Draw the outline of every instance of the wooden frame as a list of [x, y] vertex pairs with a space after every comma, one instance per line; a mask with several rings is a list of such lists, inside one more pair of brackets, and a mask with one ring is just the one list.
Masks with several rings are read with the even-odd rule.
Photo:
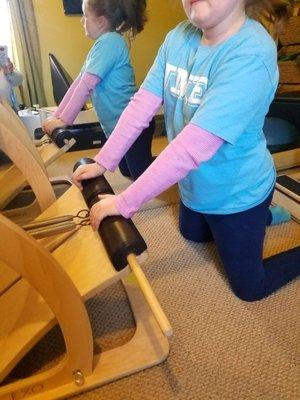
[[[299, 198], [295, 194], [290, 192], [276, 183], [275, 189], [272, 201], [273, 204], [279, 205], [287, 209], [291, 214], [294, 220], [300, 223], [300, 213]], [[298, 181], [300, 180], [300, 171], [295, 171], [291, 170], [285, 172], [285, 174]]]
[[26, 129], [10, 107], [5, 101], [0, 100], [0, 147], [4, 152], [15, 164], [0, 171], [0, 185], [1, 189], [0, 196], [0, 209], [2, 209], [25, 187], [27, 180], [31, 182], [32, 189], [36, 195], [38, 205], [41, 212], [54, 202], [56, 198], [53, 190], [48, 178], [46, 167], [60, 156], [71, 147], [75, 143], [73, 141], [60, 149], [53, 143], [48, 143], [40, 147], [39, 153], [28, 135]]
[[291, 168], [300, 166], [300, 148], [296, 148], [296, 149], [289, 150], [272, 154], [276, 169], [276, 171], [280, 171], [285, 170]]
[[[16, 400], [21, 398], [50, 399], [64, 398], [154, 365], [162, 361], [167, 357], [169, 349], [168, 341], [161, 331], [132, 276], [123, 280], [124, 285], [131, 303], [136, 322], [136, 331], [134, 337], [126, 344], [118, 348], [110, 350], [99, 355], [93, 355], [93, 343], [91, 329], [80, 291], [76, 287], [62, 266], [39, 244], [33, 239], [27, 236], [23, 230], [4, 217], [0, 215], [0, 235], [8, 240], [1, 241], [0, 248], [0, 260], [14, 270], [22, 279], [13, 284], [8, 285], [0, 298], [0, 308], [3, 316], [4, 306], [7, 310], [7, 319], [1, 332], [1, 348], [6, 350], [2, 353], [0, 376], [2, 380], [8, 373], [19, 358], [19, 353], [12, 357], [13, 348], [12, 343], [18, 346], [23, 339], [23, 346], [20, 351], [23, 356], [38, 338], [55, 323], [55, 316], [61, 327], [66, 345], [67, 353], [63, 361], [53, 368], [45, 372], [0, 388], [0, 399]], [[14, 296], [23, 291], [31, 301], [26, 303], [31, 310], [35, 310], [39, 317], [43, 315], [44, 329], [39, 332], [33, 332], [41, 328], [30, 324], [30, 315], [24, 309], [24, 304], [15, 312], [15, 305], [10, 302]], [[97, 276], [90, 273], [90, 292], [106, 284], [107, 279], [98, 272]], [[31, 286], [40, 294], [51, 308], [53, 315], [51, 319], [51, 312], [43, 313], [43, 302], [39, 296], [32, 291]], [[119, 279], [127, 273], [128, 269], [121, 273], [111, 272], [114, 280]], [[33, 333], [33, 338], [24, 341], [24, 334], [20, 332], [20, 324], [24, 327], [25, 337]], [[34, 269], [31, 263], [34, 259]], [[21, 302], [25, 296], [21, 296]], [[24, 279], [30, 284], [29, 287]]]

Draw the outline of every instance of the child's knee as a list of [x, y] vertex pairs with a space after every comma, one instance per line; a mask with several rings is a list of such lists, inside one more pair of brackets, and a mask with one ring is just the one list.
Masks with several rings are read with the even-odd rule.
[[179, 223], [179, 230], [181, 234], [186, 240], [193, 241], [199, 243], [203, 243], [213, 241], [212, 235], [208, 233], [209, 234], [199, 234], [199, 232], [195, 232], [192, 230], [188, 229], [181, 223]]
[[237, 287], [231, 286], [231, 288], [234, 294], [241, 300], [247, 302], [252, 302], [260, 300], [264, 298], [264, 293], [261, 289], [257, 290], [253, 290], [253, 288], [251, 287]]
[[179, 230], [184, 239], [189, 240], [195, 241], [191, 232], [185, 229], [185, 228], [182, 223], [179, 222]]

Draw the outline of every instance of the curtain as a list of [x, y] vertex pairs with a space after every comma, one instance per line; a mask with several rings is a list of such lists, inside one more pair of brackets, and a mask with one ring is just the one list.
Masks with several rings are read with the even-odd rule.
[[17, 54], [20, 69], [24, 76], [23, 85], [25, 102], [26, 106], [31, 106], [34, 104], [38, 104], [41, 106], [46, 106], [46, 100], [43, 84], [42, 67], [38, 32], [32, 0], [8, 0], [8, 3], [11, 16], [14, 40], [14, 47]]

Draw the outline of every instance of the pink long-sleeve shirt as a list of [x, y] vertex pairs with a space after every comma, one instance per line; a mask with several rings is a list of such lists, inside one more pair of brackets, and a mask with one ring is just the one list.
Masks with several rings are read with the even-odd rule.
[[[129, 218], [145, 203], [183, 178], [192, 170], [199, 167], [200, 163], [209, 160], [217, 151], [224, 142], [224, 140], [213, 134], [193, 124], [188, 124], [182, 131], [165, 149], [142, 175], [123, 192], [116, 197], [116, 204], [119, 211], [124, 217]], [[141, 131], [147, 127], [155, 114], [162, 104], [162, 99], [150, 92], [144, 89], [140, 89], [135, 95], [130, 103], [123, 113], [115, 129], [102, 149], [95, 157], [95, 161], [110, 171], [114, 171], [123, 156], [139, 135]]]

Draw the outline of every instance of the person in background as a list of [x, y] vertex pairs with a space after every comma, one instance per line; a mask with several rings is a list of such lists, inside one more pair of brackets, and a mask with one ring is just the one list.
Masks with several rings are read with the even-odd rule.
[[[146, 20], [146, 0], [84, 0], [82, 6], [83, 14], [82, 21], [86, 35], [95, 42], [88, 55], [79, 75], [66, 94], [53, 117], [48, 118], [43, 124], [42, 128], [46, 133], [51, 134], [55, 128], [71, 125], [87, 100], [91, 96], [94, 107], [105, 135], [109, 137], [116, 125], [123, 111], [136, 91], [135, 79], [133, 70], [130, 60], [129, 50], [125, 40], [123, 34], [130, 31], [133, 36], [142, 31]], [[151, 146], [154, 127], [144, 132], [126, 153], [119, 166], [123, 175], [136, 179], [150, 165], [153, 160], [151, 153]]]
[[128, 219], [145, 203], [178, 181], [180, 196], [179, 229], [184, 238], [196, 242], [215, 242], [232, 290], [243, 301], [259, 300], [271, 294], [298, 276], [300, 272], [300, 246], [265, 259], [261, 258], [266, 227], [272, 223], [276, 217], [269, 208], [274, 189], [276, 174], [272, 157], [267, 149], [262, 127], [278, 83], [277, 49], [271, 37], [261, 24], [249, 16], [252, 8], [258, 6], [270, 13], [274, 19], [278, 18], [277, 2], [249, 0], [181, 0], [188, 19], [168, 34], [144, 83], [124, 112], [108, 141], [95, 158], [95, 163], [79, 167], [73, 175], [73, 182], [81, 189], [81, 180], [101, 175], [107, 170], [114, 171], [120, 159], [163, 103], [169, 144], [144, 173], [124, 191], [118, 195], [100, 196], [100, 201], [93, 206], [90, 213], [92, 227], [96, 230], [107, 215], [122, 215]]
[[16, 111], [18, 111], [18, 102], [14, 91], [14, 87], [21, 85], [23, 80], [23, 76], [22, 73], [14, 69], [14, 65], [8, 57], [4, 65], [0, 64], [0, 97], [5, 98], [14, 109]]

